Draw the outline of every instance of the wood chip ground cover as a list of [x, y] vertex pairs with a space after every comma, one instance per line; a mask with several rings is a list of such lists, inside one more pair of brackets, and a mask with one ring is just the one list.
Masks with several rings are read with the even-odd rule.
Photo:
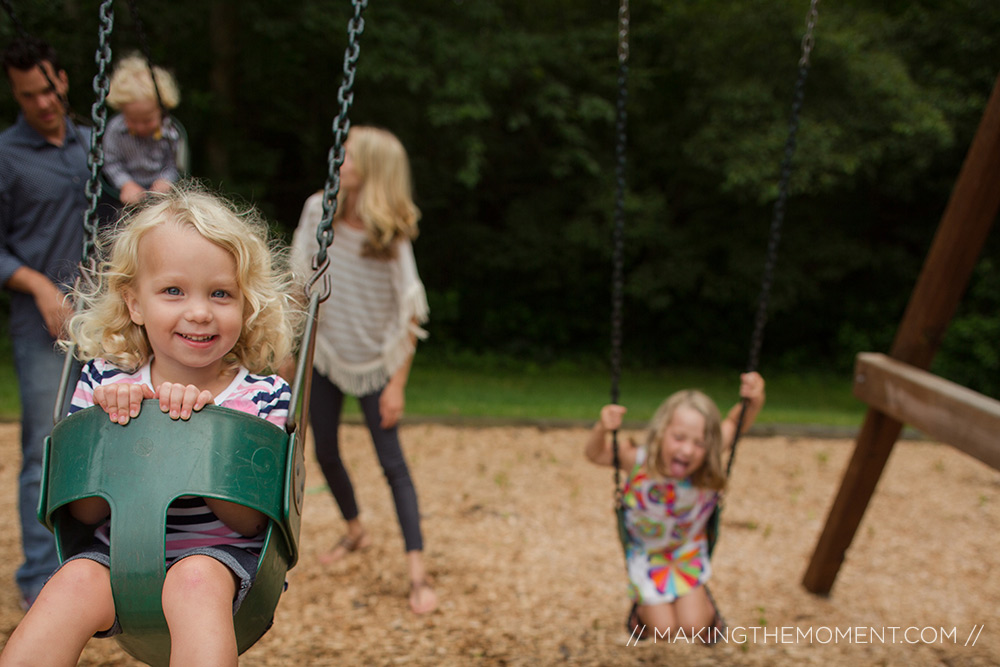
[[[828, 599], [807, 593], [800, 582], [853, 448], [852, 440], [751, 436], [742, 442], [726, 503], [711, 589], [736, 636], [713, 648], [661, 640], [633, 646], [623, 626], [627, 607], [623, 562], [611, 512], [612, 472], [590, 465], [580, 454], [586, 431], [580, 428], [486, 427], [416, 424], [403, 427], [402, 436], [421, 500], [428, 565], [441, 601], [438, 612], [418, 618], [408, 610], [403, 546], [390, 495], [364, 428], [349, 424], [342, 429], [343, 450], [353, 477], [373, 545], [329, 567], [320, 566], [316, 557], [342, 534], [342, 522], [309, 448], [301, 563], [289, 573], [289, 588], [280, 601], [273, 629], [240, 659], [242, 665], [590, 665], [651, 664], [694, 665], [1000, 665], [1000, 579], [990, 574], [999, 563], [1000, 473], [945, 445], [904, 440], [897, 445]], [[5, 640], [22, 616], [12, 575], [20, 559], [15, 500], [20, 456], [17, 424], [0, 424], [0, 512], [9, 528], [1, 536], [0, 640]], [[81, 665], [135, 665], [112, 640], [91, 640]]]

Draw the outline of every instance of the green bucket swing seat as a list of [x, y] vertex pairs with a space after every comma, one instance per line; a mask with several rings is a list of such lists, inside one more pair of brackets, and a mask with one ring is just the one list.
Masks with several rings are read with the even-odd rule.
[[160, 411], [157, 400], [146, 400], [139, 416], [124, 427], [111, 422], [105, 412], [96, 406], [67, 417], [55, 426], [45, 445], [39, 519], [54, 531], [61, 562], [88, 546], [93, 540], [93, 526], [85, 526], [70, 515], [67, 504], [92, 495], [106, 499], [111, 508], [111, 580], [116, 609], [124, 633], [117, 640], [129, 654], [149, 664], [168, 664], [170, 641], [161, 606], [161, 592], [165, 574], [165, 515], [170, 502], [182, 495], [196, 495], [234, 502], [256, 509], [269, 517], [256, 580], [234, 619], [240, 654], [254, 644], [270, 626], [287, 570], [296, 564], [304, 487], [304, 458], [296, 436], [257, 417], [226, 408], [208, 406], [187, 421], [173, 420]]
[[[186, 495], [215, 498], [254, 508], [269, 517], [255, 582], [234, 618], [238, 651], [242, 654], [269, 629], [288, 571], [297, 561], [305, 476], [303, 449], [318, 307], [331, 294], [325, 249], [332, 243], [332, 222], [340, 180], [335, 177], [342, 163], [359, 37], [364, 25], [361, 14], [368, 0], [352, 0], [355, 15], [348, 25], [350, 43], [345, 53], [345, 77], [338, 94], [343, 106], [334, 123], [335, 143], [329, 154], [330, 167], [325, 190], [331, 203], [317, 231], [320, 247], [306, 291], [308, 304], [285, 430], [247, 413], [209, 405], [187, 421], [173, 420], [160, 411], [156, 400], [146, 400], [139, 416], [124, 427], [113, 423], [99, 406], [88, 408], [63, 419], [59, 411], [69, 384], [75, 345], [68, 350], [54, 416], [56, 425], [45, 443], [38, 518], [54, 532], [61, 562], [92, 544], [94, 528], [72, 518], [67, 504], [86, 497], [103, 497], [110, 506], [110, 579], [118, 619], [123, 631], [116, 639], [129, 654], [150, 665], [169, 665], [170, 639], [160, 601], [165, 573], [165, 522], [167, 510], [174, 499]], [[95, 128], [90, 154], [92, 175], [86, 191], [91, 205], [84, 217], [85, 237], [82, 265], [87, 265], [97, 244], [98, 169], [103, 165], [100, 147], [106, 120], [107, 67], [112, 57], [107, 43], [113, 28], [114, 1], [101, 0], [98, 56], [99, 70], [94, 86], [99, 98], [92, 110]]]

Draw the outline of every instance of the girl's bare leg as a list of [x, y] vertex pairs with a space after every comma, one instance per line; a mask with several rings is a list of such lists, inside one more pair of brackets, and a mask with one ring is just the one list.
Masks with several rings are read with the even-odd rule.
[[668, 639], [672, 641], [679, 637], [688, 641], [698, 637], [705, 639], [714, 617], [715, 611], [704, 588], [700, 586], [687, 594], [671, 603], [651, 605], [640, 605], [639, 612], [641, 623], [647, 626], [644, 637], [653, 637], [655, 627], [656, 639]]
[[45, 585], [32, 606], [10, 637], [0, 657], [0, 665], [24, 665], [69, 666], [76, 665], [87, 642], [96, 632], [110, 629], [115, 620], [115, 609], [111, 591], [109, 570], [99, 563], [85, 558], [71, 561], [58, 570]]
[[204, 665], [213, 666], [238, 665], [238, 654], [232, 608], [237, 585], [235, 577], [228, 567], [208, 556], [195, 555], [184, 558], [176, 563], [168, 570], [163, 588], [162, 603], [171, 639], [170, 664], [188, 666]]
[[676, 600], [674, 604], [679, 626], [685, 633], [688, 638], [699, 637], [703, 640], [709, 640], [709, 630], [714, 620], [715, 610], [704, 586], [699, 586], [686, 595]]
[[664, 604], [640, 605], [638, 611], [640, 623], [646, 626], [642, 636], [648, 639], [668, 639], [673, 640], [677, 633], [678, 621], [674, 603], [662, 603]]

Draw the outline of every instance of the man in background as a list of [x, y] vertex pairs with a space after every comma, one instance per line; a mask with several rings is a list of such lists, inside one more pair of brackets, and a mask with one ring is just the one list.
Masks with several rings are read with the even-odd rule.
[[83, 217], [87, 204], [84, 187], [89, 177], [87, 162], [90, 135], [88, 128], [76, 128], [67, 116], [64, 101], [68, 88], [68, 78], [51, 46], [35, 38], [18, 38], [3, 53], [3, 65], [13, 95], [20, 108], [16, 123], [0, 134], [0, 283], [12, 293], [9, 323], [21, 400], [22, 467], [19, 479], [19, 505], [24, 561], [15, 573], [23, 607], [29, 607], [58, 563], [53, 535], [36, 519], [44, 441], [53, 427], [53, 414], [64, 358], [54, 345], [73, 309], [63, 296], [74, 279], [82, 249]]

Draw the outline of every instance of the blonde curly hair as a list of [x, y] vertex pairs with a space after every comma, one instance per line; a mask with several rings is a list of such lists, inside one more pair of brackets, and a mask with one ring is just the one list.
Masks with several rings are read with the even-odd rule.
[[131, 373], [150, 360], [152, 352], [144, 328], [132, 321], [124, 294], [135, 285], [139, 271], [139, 245], [149, 231], [169, 221], [192, 227], [208, 240], [231, 253], [236, 261], [236, 277], [245, 300], [243, 325], [238, 341], [225, 358], [226, 363], [241, 364], [254, 373], [273, 372], [293, 351], [303, 315], [292, 295], [300, 290], [287, 266], [287, 254], [269, 239], [267, 225], [255, 209], [239, 210], [234, 204], [212, 193], [196, 182], [186, 181], [175, 186], [167, 193], [151, 193], [143, 204], [129, 211], [116, 226], [100, 237], [99, 247], [102, 259], [95, 268], [84, 269], [72, 295], [79, 308], [68, 324], [69, 339], [76, 344], [76, 356], [85, 362], [98, 356]]
[[669, 475], [663, 467], [660, 453], [666, 430], [678, 408], [684, 406], [693, 409], [704, 417], [705, 423], [704, 443], [705, 447], [705, 458], [702, 466], [690, 475], [693, 486], [721, 491], [725, 488], [726, 478], [722, 462], [723, 443], [721, 429], [721, 417], [719, 409], [713, 400], [701, 391], [690, 389], [685, 389], [670, 395], [659, 407], [650, 422], [646, 437], [645, 446], [647, 450], [647, 469], [650, 475], [656, 477], [665, 477]]
[[[395, 256], [394, 241], [401, 236], [410, 240], [417, 238], [420, 212], [412, 198], [412, 181], [407, 153], [399, 139], [387, 130], [369, 126], [353, 126], [349, 132], [345, 148], [350, 154], [354, 168], [363, 185], [359, 191], [356, 211], [362, 222], [368, 237], [362, 251], [362, 255], [383, 259], [390, 259]], [[342, 219], [346, 213], [344, 202], [347, 193], [341, 188], [335, 219]]]
[[107, 104], [117, 110], [121, 105], [144, 100], [157, 100], [157, 89], [163, 106], [167, 109], [174, 109], [180, 103], [180, 92], [175, 79], [169, 72], [158, 66], [153, 67], [156, 83], [155, 88], [148, 63], [140, 54], [132, 54], [122, 59], [116, 66], [111, 77], [109, 91], [107, 97]]

